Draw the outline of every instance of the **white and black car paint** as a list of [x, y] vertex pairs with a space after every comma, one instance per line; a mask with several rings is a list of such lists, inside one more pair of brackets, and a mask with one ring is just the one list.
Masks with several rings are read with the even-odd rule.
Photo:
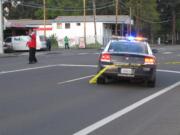
[[111, 40], [104, 49], [101, 53], [99, 57], [98, 67], [98, 71], [99, 71], [108, 65], [116, 65], [109, 68], [98, 78], [97, 83], [105, 83], [108, 78], [113, 78], [117, 79], [120, 78], [120, 79], [141, 80], [145, 82], [149, 87], [155, 87], [156, 81], [156, 65], [157, 67], [156, 58], [148, 43], [146, 42], [133, 41], [123, 40]]

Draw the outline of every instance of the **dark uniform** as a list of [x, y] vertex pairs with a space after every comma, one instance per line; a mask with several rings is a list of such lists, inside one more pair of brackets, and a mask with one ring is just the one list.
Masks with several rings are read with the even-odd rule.
[[51, 51], [51, 40], [48, 38], [46, 41], [47, 46], [47, 50], [50, 51]]

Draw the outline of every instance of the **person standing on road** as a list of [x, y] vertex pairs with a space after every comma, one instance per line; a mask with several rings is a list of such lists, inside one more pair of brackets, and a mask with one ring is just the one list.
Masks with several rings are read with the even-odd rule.
[[29, 40], [28, 43], [27, 42], [29, 49], [29, 64], [37, 63], [37, 60], [35, 55], [36, 53], [36, 34], [34, 30], [30, 29], [29, 34], [30, 38], [30, 42]]
[[46, 42], [47, 46], [47, 50], [50, 51], [51, 51], [51, 42], [50, 38], [47, 38]]
[[70, 49], [69, 46], [69, 39], [66, 35], [64, 38], [65, 49]]

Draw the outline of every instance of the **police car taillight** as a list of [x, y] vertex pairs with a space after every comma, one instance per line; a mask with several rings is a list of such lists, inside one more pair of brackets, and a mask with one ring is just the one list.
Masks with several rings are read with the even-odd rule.
[[110, 62], [111, 60], [111, 55], [108, 53], [103, 53], [101, 56], [100, 61], [105, 62]]
[[151, 65], [155, 64], [155, 58], [151, 57], [145, 57], [144, 60], [144, 64], [146, 64], [147, 66], [147, 64]]

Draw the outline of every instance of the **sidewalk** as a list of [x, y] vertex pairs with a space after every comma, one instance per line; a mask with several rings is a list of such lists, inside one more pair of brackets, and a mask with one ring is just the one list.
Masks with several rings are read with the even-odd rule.
[[[98, 52], [101, 50], [97, 49], [80, 49], [74, 48], [70, 49], [58, 48], [52, 48], [52, 50], [50, 51], [39, 51], [35, 52], [38, 54], [42, 54], [41, 53], [46, 55], [49, 54], [49, 55], [52, 54], [67, 54], [74, 53], [72, 54], [81, 53], [89, 53]], [[27, 51], [26, 52], [22, 52], [6, 53], [0, 54], [0, 58], [15, 57], [22, 56], [23, 54], [28, 55], [29, 55]]]
[[54, 53], [72, 53], [70, 52], [75, 53], [77, 53], [90, 52], [88, 53], [96, 51], [100, 51], [100, 49], [92, 48], [88, 49], [90, 48], [79, 49], [81, 48], [72, 48], [68, 49], [60, 48], [52, 48], [52, 50], [50, 51], [45, 51], [51, 53], [51, 52]]
[[15, 57], [19, 55], [16, 54], [14, 53], [2, 53], [4, 54], [0, 54], [0, 58]]

